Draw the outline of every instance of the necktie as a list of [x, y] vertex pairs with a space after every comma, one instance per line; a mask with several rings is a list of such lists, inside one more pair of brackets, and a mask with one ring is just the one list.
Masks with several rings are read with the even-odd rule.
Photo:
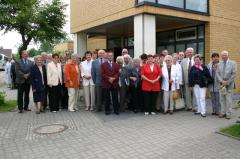
[[101, 57], [100, 59], [100, 63], [101, 65], [103, 61]]
[[225, 74], [226, 66], [226, 61], [222, 61], [224, 62], [223, 69], [223, 80], [225, 78]]
[[189, 60], [188, 71], [189, 73], [192, 66], [191, 59], [192, 58], [189, 58]]

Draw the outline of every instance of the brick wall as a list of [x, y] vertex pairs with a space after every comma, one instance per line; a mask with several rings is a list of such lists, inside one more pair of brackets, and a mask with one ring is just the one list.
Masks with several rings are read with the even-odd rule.
[[[230, 59], [231, 59], [237, 62], [238, 68], [238, 72], [240, 69], [240, 9], [239, 11], [240, 1], [238, 0], [231, 0], [227, 1], [223, 0], [210, 0], [210, 14], [211, 14], [209, 23], [206, 24], [206, 33], [205, 31], [206, 37], [206, 56], [209, 61], [210, 57], [211, 52], [219, 52], [219, 54], [222, 50], [226, 50], [229, 51], [230, 55]], [[237, 72], [236, 87], [235, 93], [240, 93], [240, 74], [238, 73]]]

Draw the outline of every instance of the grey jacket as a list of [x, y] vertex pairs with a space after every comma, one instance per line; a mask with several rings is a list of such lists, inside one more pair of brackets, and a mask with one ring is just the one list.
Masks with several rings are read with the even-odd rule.
[[[212, 62], [210, 62], [207, 66], [207, 67], [209, 70], [211, 76], [213, 80], [213, 83], [208, 86], [208, 88], [210, 91], [211, 92], [219, 92], [219, 87], [216, 75], [216, 71], [215, 74], [214, 78], [213, 76], [212, 63]], [[218, 67], [218, 63], [217, 66], [215, 67]]]
[[236, 77], [237, 69], [237, 65], [234, 61], [230, 60], [228, 60], [226, 64], [225, 72], [223, 72], [224, 63], [222, 60], [219, 64], [216, 72], [217, 82], [218, 80], [218, 86], [220, 90], [221, 82], [221, 81], [226, 80], [228, 83], [227, 89], [230, 90], [232, 90], [234, 87], [234, 81]]
[[[188, 85], [189, 79], [188, 80], [189, 76], [188, 67], [189, 63], [188, 58], [184, 58], [181, 63], [182, 71], [182, 75], [183, 83], [187, 85]], [[193, 59], [191, 58], [192, 63], [193, 63]]]
[[[26, 69], [24, 67], [24, 63], [22, 59], [19, 60], [15, 62], [16, 79], [16, 83], [19, 84], [23, 84], [25, 81], [30, 84], [30, 74], [33, 64], [33, 62], [29, 60], [27, 60], [28, 65]], [[29, 78], [27, 80], [24, 78], [24, 74], [29, 74]]]
[[[101, 86], [101, 82], [102, 78], [101, 69], [100, 59], [96, 59], [96, 60], [92, 62], [91, 73], [92, 79], [95, 85], [97, 86]], [[105, 60], [104, 58], [102, 63], [106, 62], [105, 61]]]

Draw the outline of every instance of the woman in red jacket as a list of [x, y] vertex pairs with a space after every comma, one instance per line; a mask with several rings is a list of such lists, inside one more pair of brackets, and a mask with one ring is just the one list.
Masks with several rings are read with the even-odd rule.
[[144, 103], [145, 115], [149, 115], [150, 114], [154, 115], [154, 107], [156, 102], [157, 94], [160, 90], [160, 84], [159, 80], [162, 74], [161, 69], [158, 65], [154, 63], [154, 59], [152, 55], [148, 55], [148, 59], [147, 63], [142, 66], [141, 74], [142, 80], [142, 90], [144, 93]]

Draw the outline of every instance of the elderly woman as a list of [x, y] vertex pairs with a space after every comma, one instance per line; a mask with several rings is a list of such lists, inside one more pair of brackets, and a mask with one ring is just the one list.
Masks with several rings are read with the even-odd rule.
[[206, 117], [206, 98], [205, 100], [206, 93], [206, 89], [208, 85], [208, 81], [210, 81], [211, 77], [208, 69], [205, 65], [201, 64], [201, 58], [199, 54], [198, 54], [194, 56], [194, 65], [191, 67], [189, 75], [189, 87], [192, 88], [193, 86], [193, 90], [196, 97], [198, 109], [197, 108], [197, 112], [194, 113], [197, 114], [201, 114], [202, 117]]
[[60, 93], [62, 82], [62, 74], [61, 65], [59, 62], [59, 55], [57, 54], [53, 54], [52, 57], [51, 61], [47, 66], [47, 78], [49, 89], [49, 103], [50, 111], [54, 113], [56, 113], [58, 110], [59, 112], [60, 98]]
[[130, 91], [131, 97], [130, 102], [131, 106], [133, 109], [134, 113], [136, 113], [140, 111], [143, 111], [142, 100], [143, 102], [142, 98], [141, 83], [141, 68], [140, 64], [141, 62], [140, 58], [134, 58], [133, 61], [134, 68], [133, 69], [134, 74], [131, 74], [130, 77]]
[[42, 64], [42, 60], [41, 56], [37, 56], [35, 59], [35, 65], [32, 67], [30, 75], [31, 82], [33, 95], [33, 99], [36, 107], [36, 114], [40, 114], [40, 112], [44, 112], [43, 105], [46, 97], [45, 93], [45, 89], [47, 86], [47, 78], [46, 69], [44, 65]]
[[166, 64], [167, 65], [163, 65], [162, 70], [162, 87], [163, 93], [164, 109], [164, 113], [165, 115], [168, 111], [168, 107], [169, 109], [169, 114], [173, 114], [173, 107], [174, 103], [173, 96], [173, 92], [179, 89], [179, 81], [180, 77], [179, 68], [175, 65], [173, 65], [173, 57], [169, 55], [167, 55], [164, 60]]
[[160, 67], [156, 64], [154, 63], [154, 59], [152, 55], [148, 55], [148, 62], [142, 66], [141, 74], [142, 82], [142, 90], [144, 94], [144, 99], [145, 115], [149, 115], [150, 114], [154, 115], [154, 108], [156, 101], [157, 95], [160, 90], [160, 83], [159, 81], [162, 74]]
[[77, 65], [77, 58], [79, 58], [75, 55], [73, 55], [72, 54], [71, 59], [68, 64], [65, 65], [65, 72], [66, 82], [66, 86], [68, 89], [68, 97], [69, 95], [68, 104], [68, 111], [73, 112], [79, 109], [77, 108], [78, 90], [79, 86], [80, 70], [79, 65]]

